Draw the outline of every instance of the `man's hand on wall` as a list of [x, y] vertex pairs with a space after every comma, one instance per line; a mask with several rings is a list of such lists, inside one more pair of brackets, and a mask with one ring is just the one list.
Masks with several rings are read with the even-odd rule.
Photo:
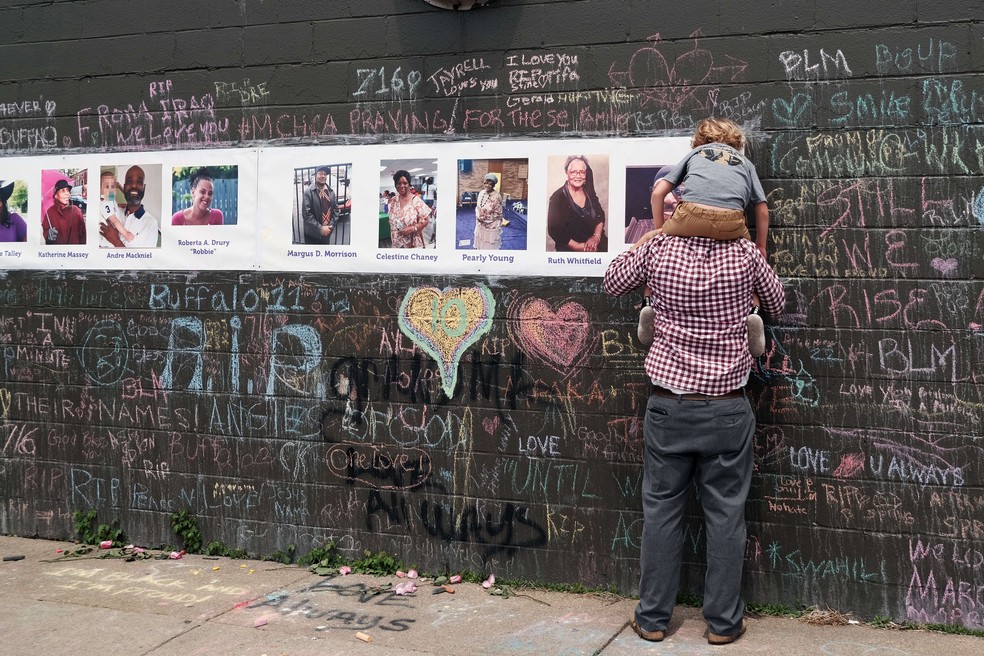
[[117, 229], [108, 223], [102, 221], [99, 225], [100, 234], [108, 241], [117, 247], [123, 247], [124, 245]]

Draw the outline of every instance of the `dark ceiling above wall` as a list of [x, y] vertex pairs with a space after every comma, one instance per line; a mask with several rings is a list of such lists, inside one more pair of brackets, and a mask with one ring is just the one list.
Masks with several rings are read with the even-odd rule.
[[424, 0], [432, 5], [445, 9], [456, 10], [468, 10], [473, 8], [482, 6], [487, 4], [491, 0]]

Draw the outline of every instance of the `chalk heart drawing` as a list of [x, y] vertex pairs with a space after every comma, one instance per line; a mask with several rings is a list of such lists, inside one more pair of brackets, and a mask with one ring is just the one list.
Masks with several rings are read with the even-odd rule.
[[958, 263], [956, 259], [952, 258], [947, 259], [937, 258], [933, 258], [931, 261], [931, 266], [945, 275], [950, 275], [956, 270]]
[[520, 301], [517, 310], [509, 314], [517, 320], [515, 334], [525, 352], [562, 373], [567, 373], [571, 365], [583, 358], [590, 331], [590, 318], [586, 309], [576, 301], [569, 301], [562, 304], [555, 310], [543, 299], [527, 298]]
[[490, 330], [495, 310], [495, 302], [491, 291], [483, 286], [465, 288], [446, 288], [442, 290], [432, 287], [414, 287], [408, 291], [402, 302], [398, 319], [401, 331], [439, 364], [444, 393], [450, 398], [456, 386], [459, 361], [464, 352]]
[[500, 420], [498, 416], [492, 417], [485, 417], [482, 421], [483, 427], [487, 434], [494, 435], [496, 431], [500, 424]]
[[670, 62], [660, 49], [660, 34], [654, 34], [647, 39], [652, 45], [641, 48], [632, 56], [626, 71], [617, 71], [614, 62], [609, 70], [609, 78], [617, 87], [638, 89], [644, 106], [649, 100], [678, 111], [693, 100], [698, 103], [697, 96], [702, 84], [730, 80], [734, 82], [743, 78], [749, 64], [726, 55], [724, 61], [716, 62], [711, 51], [699, 45], [702, 35], [699, 29], [690, 35], [693, 40], [693, 48], [682, 53]]
[[802, 118], [805, 112], [810, 109], [813, 103], [811, 97], [803, 93], [798, 93], [793, 95], [791, 101], [787, 102], [784, 98], [774, 98], [772, 106], [773, 112], [776, 118], [782, 122], [785, 126], [800, 126]]

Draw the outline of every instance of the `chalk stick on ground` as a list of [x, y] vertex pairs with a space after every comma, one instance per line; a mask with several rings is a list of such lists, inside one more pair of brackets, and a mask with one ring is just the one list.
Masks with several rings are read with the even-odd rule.
[[371, 636], [367, 634], [362, 632], [358, 632], [355, 637], [362, 641], [367, 643], [372, 642], [372, 638]]
[[17, 561], [22, 560], [26, 557], [23, 555], [12, 555], [8, 556], [4, 556], [2, 561]]

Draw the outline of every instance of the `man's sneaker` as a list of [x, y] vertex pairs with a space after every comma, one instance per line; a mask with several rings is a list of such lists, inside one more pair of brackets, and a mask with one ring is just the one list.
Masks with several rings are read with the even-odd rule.
[[653, 308], [647, 304], [640, 310], [637, 331], [637, 335], [639, 340], [643, 345], [648, 346], [652, 344], [654, 337], [654, 319], [655, 313]]
[[738, 633], [731, 635], [719, 635], [709, 631], [707, 639], [709, 644], [716, 646], [726, 645], [734, 642], [744, 635], [747, 630], [747, 622], [743, 619]]
[[748, 347], [750, 352], [753, 357], [757, 358], [764, 354], [765, 350], [765, 342], [764, 323], [756, 308], [748, 316], [746, 322], [747, 323]]
[[660, 630], [654, 631], [644, 631], [637, 623], [634, 616], [630, 620], [630, 627], [644, 640], [652, 642], [659, 642], [663, 640], [665, 636], [665, 631]]

